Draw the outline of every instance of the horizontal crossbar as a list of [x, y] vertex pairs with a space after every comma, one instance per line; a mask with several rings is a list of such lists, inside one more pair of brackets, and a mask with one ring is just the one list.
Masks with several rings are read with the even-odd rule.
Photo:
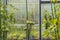
[[[49, 3], [51, 3], [51, 1], [41, 1], [42, 4]], [[60, 1], [56, 2], [59, 3], [60, 3]]]

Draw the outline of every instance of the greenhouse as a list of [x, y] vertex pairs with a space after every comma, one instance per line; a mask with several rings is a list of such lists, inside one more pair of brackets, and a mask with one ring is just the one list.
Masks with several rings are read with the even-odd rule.
[[0, 40], [60, 40], [60, 0], [0, 0]]

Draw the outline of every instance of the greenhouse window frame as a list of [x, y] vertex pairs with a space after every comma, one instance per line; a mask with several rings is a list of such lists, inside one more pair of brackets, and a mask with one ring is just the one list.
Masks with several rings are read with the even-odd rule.
[[[41, 29], [42, 27], [41, 22], [42, 24], [41, 20], [42, 22], [41, 18], [42, 20], [41, 16], [42, 18], [41, 13], [41, 5], [44, 4], [48, 4], [53, 2], [49, 1], [42, 1], [40, 0], [39, 3], [39, 40], [42, 40], [42, 32], [41, 34], [42, 30]], [[57, 3], [60, 3], [60, 1], [57, 1]]]
[[[41, 1], [41, 4], [50, 3], [52, 2], [50, 1]], [[57, 3], [60, 3], [60, 1], [57, 1]]]

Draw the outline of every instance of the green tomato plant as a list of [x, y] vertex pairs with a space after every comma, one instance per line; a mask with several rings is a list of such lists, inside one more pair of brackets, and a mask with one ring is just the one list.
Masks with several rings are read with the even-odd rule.
[[[9, 32], [9, 30], [12, 30], [10, 29], [13, 26], [12, 24], [14, 24], [15, 22], [14, 12], [10, 12], [10, 10], [7, 10], [8, 5], [14, 9], [17, 9], [18, 8], [12, 7], [11, 5], [8, 4], [7, 5], [2, 0], [0, 0], [0, 40], [4, 39], [3, 40], [7, 40], [7, 32]], [[11, 26], [12, 25], [12, 26]]]
[[[51, 10], [53, 11], [53, 16], [51, 11], [50, 13], [48, 10], [44, 10], [44, 13], [42, 23], [42, 27], [45, 27], [45, 31], [43, 32], [43, 36], [44, 38], [48, 38], [48, 37], [52, 39], [53, 40], [59, 40], [60, 38], [59, 39], [60, 35], [60, 8], [59, 4], [56, 4], [54, 5], [55, 9], [54, 10], [56, 11]], [[54, 15], [54, 19], [53, 17]]]

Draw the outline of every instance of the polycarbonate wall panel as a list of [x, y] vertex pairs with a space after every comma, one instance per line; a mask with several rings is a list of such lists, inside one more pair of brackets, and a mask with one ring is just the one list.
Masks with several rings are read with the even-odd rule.
[[[22, 18], [23, 17], [25, 20], [24, 21], [26, 20], [26, 0], [24, 1], [24, 0], [21, 0], [19, 3], [18, 1], [14, 1], [12, 0], [12, 1], [9, 0], [9, 3], [8, 4], [11, 4], [20, 10], [17, 11], [17, 14], [20, 14], [20, 17], [18, 17], [19, 15], [17, 16], [18, 18]], [[38, 11], [39, 10], [39, 0], [33, 0], [32, 2], [31, 0], [28, 0], [27, 4], [28, 3], [28, 11], [32, 12], [33, 11], [34, 14], [33, 13], [34, 17], [35, 17], [36, 14], [34, 13], [36, 10]], [[38, 12], [37, 12], [37, 16], [38, 16]], [[19, 20], [17, 19], [18, 21], [20, 21], [20, 19]], [[22, 21], [23, 19], [21, 19]], [[19, 23], [19, 22], [16, 22]], [[20, 5], [18, 6], [18, 5]], [[22, 10], [24, 10], [22, 11]], [[23, 11], [25, 11], [23, 12]], [[24, 14], [25, 14], [25, 15]], [[36, 19], [35, 20], [36, 20]], [[21, 22], [20, 23], [21, 23]]]
[[[41, 4], [41, 12], [42, 12], [42, 14], [43, 14], [43, 12], [45, 10], [51, 11], [51, 4]], [[43, 15], [42, 15], [43, 16]]]
[[[51, 11], [51, 4], [41, 4], [41, 8], [42, 18], [42, 23], [43, 21], [45, 12], [44, 14], [45, 9], [46, 10]], [[45, 30], [45, 25], [43, 28], [43, 22], [42, 25], [42, 34], [43, 34]]]
[[[12, 39], [16, 38], [18, 36], [20, 37], [17, 39], [22, 40], [26, 39], [26, 35], [27, 35], [26, 31], [28, 31], [26, 29], [27, 25], [26, 27], [26, 22], [29, 20], [30, 21], [34, 22], [36, 24], [32, 25], [32, 26], [30, 34], [30, 39], [32, 40], [33, 39], [37, 39], [38, 40], [39, 38], [39, 0], [27, 0], [28, 14], [28, 20], [26, 18], [27, 17], [26, 8], [26, 0], [8, 0], [8, 7], [7, 7], [9, 11], [10, 9], [11, 14], [13, 11], [16, 22], [10, 29], [8, 35], [8, 39]], [[11, 37], [12, 37], [13, 38], [11, 38]]]
[[[15, 12], [15, 16], [17, 19], [16, 20], [18, 24], [21, 23], [25, 23], [26, 19], [26, 1], [24, 0], [18, 0], [20, 1], [14, 0], [10, 0], [12, 1], [9, 0], [9, 2], [10, 3], [7, 3], [12, 5], [18, 9], [17, 12], [16, 14]], [[19, 14], [20, 14], [20, 15], [19, 16]], [[24, 20], [23, 21], [23, 19], [24, 19]], [[24, 22], [21, 22], [22, 21]]]

